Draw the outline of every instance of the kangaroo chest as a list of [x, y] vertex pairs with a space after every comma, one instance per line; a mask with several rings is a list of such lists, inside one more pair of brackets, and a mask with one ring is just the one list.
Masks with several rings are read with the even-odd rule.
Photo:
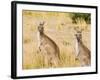
[[80, 43], [76, 41], [76, 56], [80, 57], [80, 59], [82, 59], [87, 57], [86, 52], [84, 49], [84, 48], [81, 43]]
[[38, 33], [38, 47], [42, 49], [40, 50], [44, 50], [49, 52], [47, 53], [52, 53], [52, 54], [56, 51], [55, 44], [53, 44], [51, 40], [47, 39], [49, 38], [44, 35], [40, 35], [40, 33]]
[[79, 53], [79, 45], [76, 39], [75, 45], [76, 53], [76, 57]]

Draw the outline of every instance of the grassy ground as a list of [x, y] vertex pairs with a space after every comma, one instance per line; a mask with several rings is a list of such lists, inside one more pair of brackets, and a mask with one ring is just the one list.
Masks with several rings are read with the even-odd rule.
[[[48, 68], [45, 66], [43, 66], [44, 62], [43, 58], [44, 59], [42, 54], [38, 54], [37, 52], [38, 48], [37, 35], [37, 27], [40, 22], [40, 21], [44, 21], [46, 22], [44, 28], [45, 26], [44, 30], [45, 28], [45, 34], [49, 36], [52, 40], [54, 40], [59, 47], [60, 49], [60, 56], [61, 60], [60, 60], [62, 64], [62, 67], [75, 67], [80, 66], [80, 62], [78, 61], [79, 60], [75, 61], [75, 39], [76, 41], [74, 34], [75, 34], [75, 30], [74, 32], [73, 28], [78, 25], [76, 24], [72, 24], [72, 19], [71, 21], [70, 14], [68, 13], [64, 13], [48, 12], [41, 12], [27, 11], [23, 11], [23, 69], [27, 69], [42, 68]], [[86, 46], [90, 49], [90, 25], [87, 25], [83, 23], [84, 24], [77, 24], [81, 26], [89, 26], [87, 27], [81, 27], [79, 28], [83, 28], [85, 29], [82, 35], [83, 35], [83, 41]], [[60, 67], [59, 64], [58, 67]], [[48, 67], [50, 67], [49, 65]]]

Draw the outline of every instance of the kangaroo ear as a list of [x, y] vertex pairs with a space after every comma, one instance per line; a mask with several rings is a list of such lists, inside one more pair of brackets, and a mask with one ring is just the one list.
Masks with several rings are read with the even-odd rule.
[[79, 27], [77, 26], [78, 27], [74, 27], [74, 29], [77, 33], [79, 31]]
[[44, 26], [45, 22], [44, 20], [42, 24], [43, 24]]
[[40, 23], [40, 24], [42, 27], [45, 23], [45, 21], [41, 22]]
[[81, 29], [81, 32], [85, 31], [83, 30], [85, 29]]

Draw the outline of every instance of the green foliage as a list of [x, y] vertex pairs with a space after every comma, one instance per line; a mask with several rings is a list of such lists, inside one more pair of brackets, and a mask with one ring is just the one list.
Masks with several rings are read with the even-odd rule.
[[88, 24], [92, 23], [91, 22], [91, 14], [87, 13], [71, 13], [70, 15], [72, 19], [72, 23], [77, 23], [77, 21], [82, 20], [83, 20]]

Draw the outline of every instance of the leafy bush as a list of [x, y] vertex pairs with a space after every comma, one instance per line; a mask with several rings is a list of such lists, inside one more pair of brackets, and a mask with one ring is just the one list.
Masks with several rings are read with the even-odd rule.
[[71, 13], [72, 23], [77, 23], [79, 20], [83, 20], [88, 24], [92, 23], [91, 22], [91, 14], [87, 13]]

